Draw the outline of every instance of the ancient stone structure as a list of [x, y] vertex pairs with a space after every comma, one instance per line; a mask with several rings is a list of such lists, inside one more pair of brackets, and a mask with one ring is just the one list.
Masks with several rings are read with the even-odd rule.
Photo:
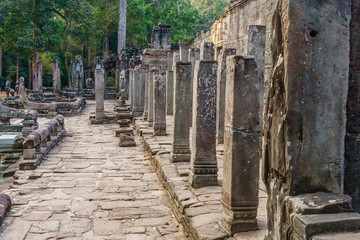
[[146, 71], [148, 68], [149, 67], [143, 64], [141, 66], [140, 64], [139, 72], [140, 90], [140, 110], [141, 114], [139, 115], [143, 116], [145, 101], [145, 90], [146, 86], [145, 82], [146, 78]]
[[43, 78], [42, 63], [41, 61], [37, 61], [35, 71], [35, 77], [33, 81], [33, 90], [38, 91], [42, 91], [43, 89]]
[[148, 119], [148, 115], [149, 111], [148, 112], [149, 102], [148, 104], [149, 98], [149, 83], [150, 75], [148, 67], [145, 71], [145, 91], [144, 95], [145, 93], [144, 100], [144, 108], [143, 119], [146, 120]]
[[5, 86], [6, 97], [8, 98], [10, 95], [11, 85], [10, 81], [6, 81]]
[[203, 42], [201, 43], [200, 52], [200, 60], [214, 60], [214, 44], [211, 42]]
[[171, 38], [172, 40], [171, 31], [171, 26], [167, 24], [161, 24], [161, 22], [158, 26], [154, 26], [152, 34], [151, 43], [151, 48], [156, 49], [171, 49]]
[[150, 69], [149, 72], [149, 81], [148, 98], [148, 126], [151, 127], [153, 126], [154, 116], [154, 74], [155, 74], [159, 71], [156, 69]]
[[82, 59], [82, 57], [78, 55], [78, 56], [75, 57], [75, 61], [72, 62], [72, 90], [79, 94], [81, 93], [84, 87], [84, 67]]
[[216, 122], [217, 130], [216, 128], [217, 139], [217, 143], [220, 144], [224, 143], [224, 136], [225, 116], [225, 102], [226, 90], [225, 92], [226, 86], [226, 74], [227, 70], [226, 60], [228, 56], [235, 55], [237, 50], [233, 49], [224, 49], [219, 52], [220, 53], [218, 61], [217, 83], [217, 109]]
[[55, 95], [59, 95], [59, 94], [61, 90], [61, 72], [59, 60], [55, 59], [53, 61], [53, 91]]
[[216, 86], [217, 62], [200, 60], [196, 62], [195, 70], [193, 96], [193, 109], [191, 155], [191, 169], [189, 175], [189, 181], [194, 188], [198, 188], [206, 186], [218, 185], [217, 174], [216, 143]]
[[19, 94], [19, 84], [20, 84], [19, 80], [16, 80], [15, 87], [15, 91], [18, 96]]
[[138, 117], [142, 115], [143, 113], [143, 109], [141, 106], [141, 98], [142, 90], [141, 92], [142, 83], [140, 77], [140, 66], [136, 66], [133, 72], [133, 89], [132, 87], [133, 93], [132, 109], [133, 115], [134, 117]]
[[[344, 165], [344, 141], [346, 130], [346, 108], [348, 88], [350, 24], [351, 14], [349, 1], [332, 0], [326, 2], [312, 1], [306, 2], [294, 0], [290, 1], [280, 0], [274, 15], [271, 30], [273, 34], [271, 40], [273, 65], [271, 81], [265, 119], [263, 178], [269, 195], [268, 202], [268, 239], [291, 239], [292, 237], [300, 239], [309, 239], [311, 235], [310, 230], [314, 215], [304, 216], [295, 209], [298, 204], [293, 196], [320, 191], [335, 193], [343, 193]], [[332, 221], [332, 214], [319, 216], [317, 221]], [[311, 204], [304, 203], [303, 209], [312, 208]], [[299, 221], [303, 223], [300, 228], [293, 225]], [[291, 209], [283, 207], [288, 206], [295, 202], [295, 207]], [[316, 199], [318, 194], [313, 194], [311, 198]], [[316, 233], [325, 230], [317, 228]], [[342, 209], [334, 213], [343, 213]]]
[[97, 121], [101, 121], [105, 120], [104, 103], [105, 80], [105, 72], [102, 65], [100, 61], [98, 61], [98, 62], [95, 67], [96, 67], [95, 72], [95, 93], [96, 105], [95, 120]]
[[[259, 184], [259, 175], [261, 152], [261, 106], [260, 99], [263, 95], [261, 86], [263, 85], [258, 75], [255, 57], [251, 56], [231, 56], [227, 58], [226, 102], [224, 106], [226, 110], [225, 124], [226, 128], [225, 132], [224, 153], [224, 173], [222, 188], [222, 203], [224, 207], [222, 222], [222, 226], [232, 234], [238, 232], [255, 230], [258, 228], [256, 219], [258, 206]], [[222, 58], [225, 52], [221, 52], [219, 57]], [[233, 53], [234, 49], [228, 52]]]
[[358, 30], [360, 26], [360, 2], [353, 0], [352, 3], [352, 13], [350, 43], [351, 50], [350, 53], [350, 69], [349, 84], [347, 110], [347, 132], [346, 136], [345, 169], [344, 189], [344, 193], [352, 197], [353, 208], [358, 212], [360, 212], [360, 187], [357, 180], [360, 179], [359, 168], [360, 170], [360, 157], [358, 153], [360, 146], [359, 140], [360, 138], [360, 128], [359, 123], [360, 111], [359, 113], [360, 105], [360, 97], [358, 93], [360, 86], [360, 53], [359, 32]]
[[189, 90], [191, 87], [192, 80], [191, 77], [191, 72], [192, 68], [190, 62], [176, 62], [174, 72], [175, 79], [174, 88], [174, 123], [172, 145], [172, 154], [171, 158], [172, 162], [190, 162], [191, 153], [190, 150], [190, 117], [186, 116], [190, 116], [192, 101], [192, 94]]
[[174, 72], [172, 71], [167, 70], [166, 73], [166, 113], [167, 115], [171, 115], [173, 114], [174, 104]]
[[164, 71], [160, 70], [160, 72], [154, 74], [153, 81], [154, 94], [153, 92], [154, 101], [153, 108], [154, 108], [153, 112], [154, 116], [154, 125], [153, 123], [154, 129], [154, 136], [165, 136], [166, 134], [166, 75]]
[[182, 39], [183, 40], [179, 40], [180, 51], [179, 55], [180, 53], [180, 61], [187, 62], [189, 58], [188, 55], [189, 57], [189, 49], [190, 49], [192, 44], [192, 40]]

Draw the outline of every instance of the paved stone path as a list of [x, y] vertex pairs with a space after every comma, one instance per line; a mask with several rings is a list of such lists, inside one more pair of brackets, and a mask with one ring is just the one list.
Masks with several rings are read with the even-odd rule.
[[[9, 240], [27, 239], [31, 240], [54, 239], [124, 240], [137, 239], [186, 239], [179, 225], [171, 212], [167, 195], [151, 166], [147, 156], [143, 150], [140, 139], [136, 137], [137, 147], [127, 148], [119, 148], [114, 132], [118, 125], [88, 125], [88, 114], [95, 109], [94, 101], [89, 101], [86, 109], [81, 116], [66, 118], [65, 126], [69, 135], [61, 144], [52, 150], [40, 167], [33, 171], [19, 172], [13, 188], [3, 192], [11, 196], [14, 205], [4, 224], [0, 229], [0, 239]], [[113, 101], [107, 101], [105, 107], [108, 111], [112, 111]]]

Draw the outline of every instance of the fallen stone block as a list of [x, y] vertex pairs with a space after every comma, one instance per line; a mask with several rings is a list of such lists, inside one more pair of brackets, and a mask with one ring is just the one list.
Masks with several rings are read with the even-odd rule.
[[115, 135], [116, 137], [120, 137], [120, 134], [124, 134], [131, 135], [133, 134], [133, 129], [131, 128], [121, 128], [123, 129], [119, 129], [115, 131]]
[[134, 137], [130, 135], [124, 134], [120, 134], [119, 145], [121, 147], [129, 147], [136, 146], [136, 143]]

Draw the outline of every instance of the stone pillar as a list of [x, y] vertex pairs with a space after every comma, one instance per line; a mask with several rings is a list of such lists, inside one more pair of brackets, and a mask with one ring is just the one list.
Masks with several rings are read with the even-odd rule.
[[271, 33], [273, 66], [264, 126], [263, 178], [269, 195], [267, 206], [268, 212], [267, 239], [293, 239], [289, 236], [294, 228], [291, 221], [285, 223], [292, 213], [285, 209], [285, 199], [290, 196], [321, 191], [332, 193], [343, 193], [344, 165], [344, 142], [346, 130], [346, 106], [348, 90], [349, 62], [349, 48], [350, 36], [349, 25], [351, 17], [350, 2], [342, 0], [318, 1], [280, 0], [274, 15]]
[[174, 90], [174, 72], [172, 71], [167, 70], [166, 73], [166, 114], [169, 115], [173, 115]]
[[61, 72], [59, 60], [55, 59], [53, 61], [53, 90], [54, 94], [59, 95], [59, 93], [61, 90]]
[[189, 91], [192, 81], [191, 77], [191, 73], [192, 67], [190, 62], [177, 62], [175, 66], [174, 73], [175, 78], [174, 89], [174, 125], [173, 130], [172, 153], [172, 162], [190, 162], [191, 153], [190, 148], [190, 138], [189, 134], [190, 128], [190, 114], [191, 110], [192, 100], [191, 92]]
[[216, 141], [216, 87], [217, 61], [206, 61], [200, 60], [196, 62], [194, 81], [193, 104], [192, 136], [191, 147], [191, 170], [189, 176], [189, 182], [194, 188], [198, 188], [208, 186], [218, 185], [217, 174]]
[[140, 107], [141, 115], [143, 115], [145, 102], [145, 75], [147, 67], [148, 66], [142, 65], [141, 66], [139, 69], [140, 90]]
[[144, 111], [143, 118], [145, 121], [148, 120], [148, 110], [149, 102], [148, 104], [149, 98], [149, 69], [148, 67], [145, 71], [145, 92], [144, 107]]
[[131, 109], [133, 105], [133, 83], [134, 73], [133, 71], [135, 70], [131, 69], [129, 71], [129, 99]]
[[98, 121], [104, 120], [105, 119], [104, 106], [104, 101], [105, 81], [105, 72], [100, 63], [96, 65], [95, 74], [95, 94], [96, 106], [95, 119]]
[[259, 182], [259, 170], [261, 154], [261, 110], [260, 99], [262, 95], [261, 86], [263, 84], [258, 76], [256, 61], [254, 56], [232, 56], [227, 58], [226, 102], [224, 106], [226, 110], [225, 128], [224, 159], [224, 168], [222, 188], [222, 196], [221, 201], [224, 207], [222, 225], [231, 235], [237, 232], [256, 230], [258, 228], [256, 219], [258, 204]]
[[35, 78], [33, 82], [33, 90], [40, 91], [42, 91], [43, 87], [43, 76], [42, 67], [42, 63], [41, 61], [37, 61], [36, 65], [35, 74]]
[[200, 60], [214, 60], [214, 44], [210, 42], [203, 42], [201, 43], [200, 52]]
[[225, 92], [226, 86], [226, 68], [227, 70], [226, 59], [227, 57], [236, 54], [236, 49], [224, 49], [220, 51], [220, 55], [218, 61], [217, 83], [217, 116], [216, 114], [217, 119], [216, 121], [217, 129], [216, 134], [217, 132], [217, 143], [219, 144], [223, 144], [224, 142], [224, 129], [225, 123], [224, 125], [225, 117], [225, 96], [226, 90]]
[[358, 30], [360, 27], [360, 1], [352, 0], [352, 13], [351, 28], [350, 45], [351, 49], [350, 62], [350, 67], [349, 86], [347, 108], [347, 132], [346, 136], [345, 169], [344, 189], [344, 193], [352, 197], [353, 208], [358, 212], [360, 212], [360, 187], [359, 183], [360, 175], [360, 154], [359, 156], [360, 148], [360, 97], [359, 93], [360, 85], [360, 33]]
[[166, 136], [166, 74], [161, 69], [160, 72], [155, 73], [154, 76], [153, 84], [154, 92], [154, 107], [153, 105], [154, 111], [153, 109], [154, 117], [154, 136]]
[[158, 70], [156, 69], [150, 69], [149, 72], [149, 88], [148, 97], [149, 95], [148, 104], [148, 126], [151, 127], [153, 126], [154, 116], [154, 74], [158, 72]]
[[187, 62], [189, 58], [188, 55], [189, 57], [189, 50], [192, 44], [192, 40], [182, 39], [180, 41], [179, 39], [180, 53], [180, 61], [185, 62]]
[[133, 114], [134, 117], [138, 117], [141, 116], [142, 111], [141, 110], [141, 88], [140, 71], [140, 67], [138, 66], [134, 68], [133, 86], [133, 106], [132, 110]]
[[191, 48], [189, 49], [188, 62], [191, 62], [192, 68], [192, 79], [194, 75], [194, 70], [196, 61], [200, 59], [200, 49], [198, 48]]

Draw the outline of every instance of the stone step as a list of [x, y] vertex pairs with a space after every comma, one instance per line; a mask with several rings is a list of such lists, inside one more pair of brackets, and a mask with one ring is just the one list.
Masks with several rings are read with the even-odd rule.
[[343, 232], [345, 233], [340, 233], [322, 234], [316, 235], [311, 238], [311, 240], [359, 240], [360, 238], [360, 232]]

